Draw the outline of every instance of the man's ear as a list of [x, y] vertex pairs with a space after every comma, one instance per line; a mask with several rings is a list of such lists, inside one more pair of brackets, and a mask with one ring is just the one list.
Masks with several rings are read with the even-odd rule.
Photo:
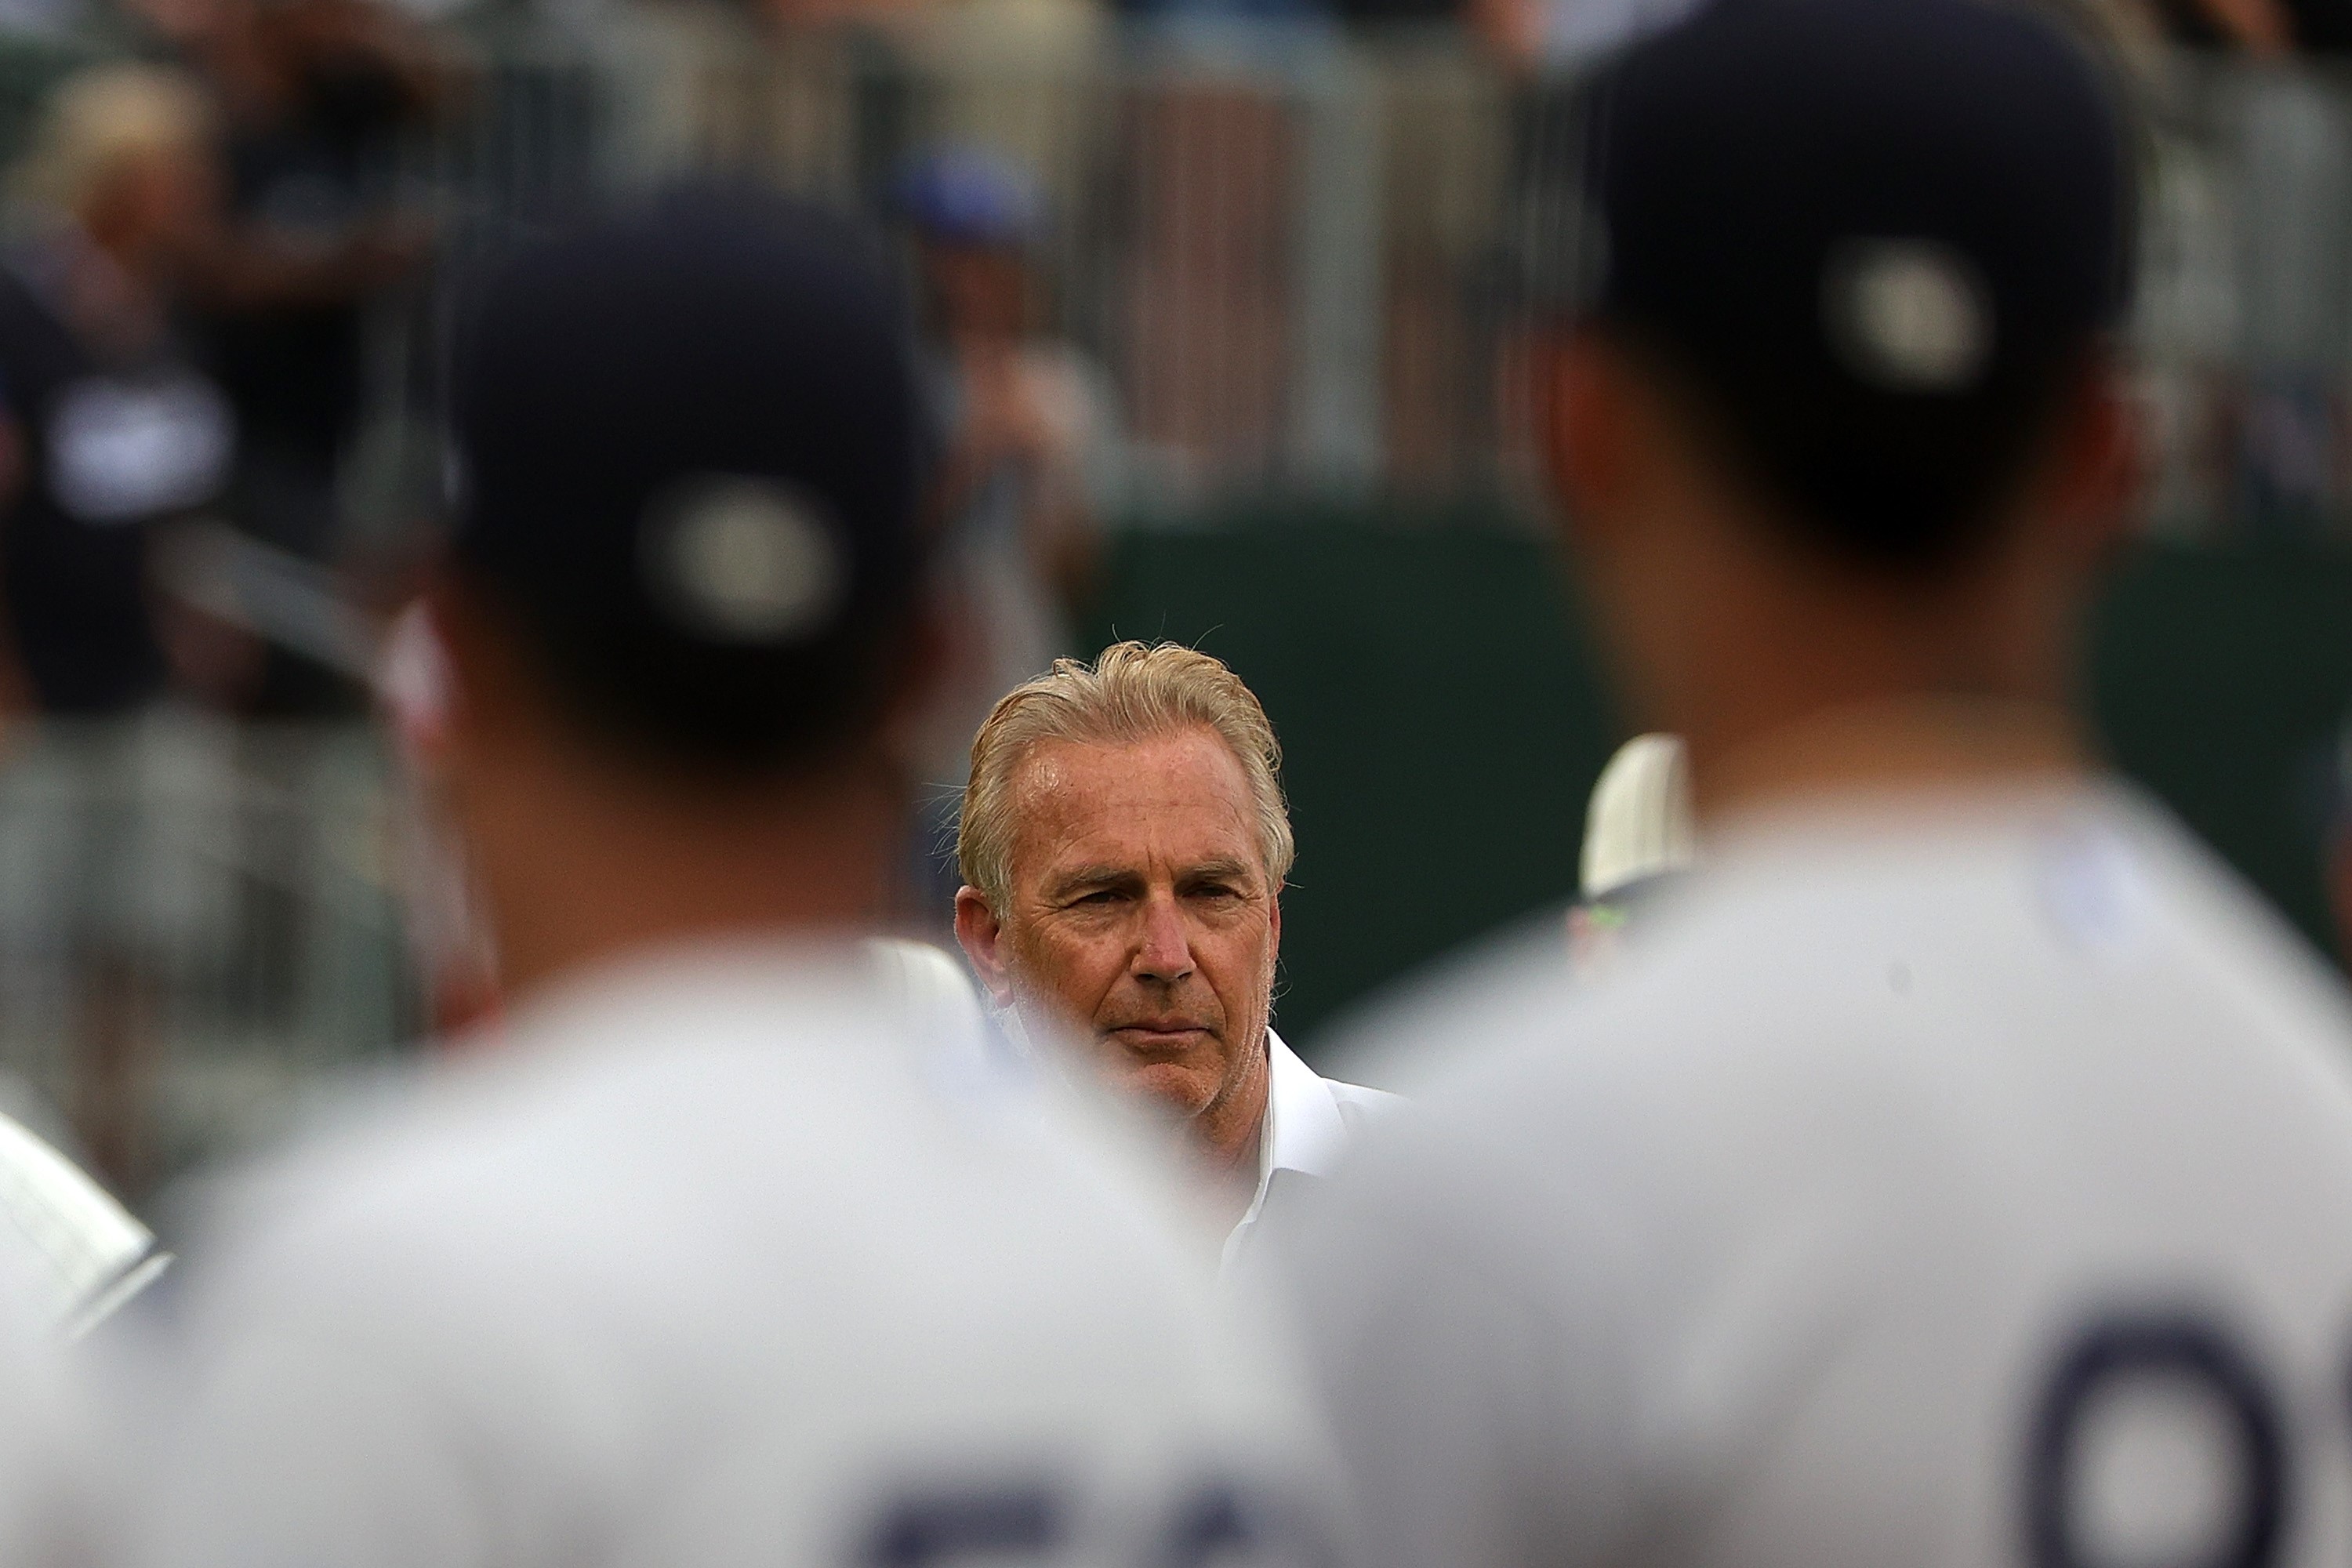
[[982, 893], [968, 884], [960, 889], [955, 899], [955, 935], [985, 991], [1000, 1007], [1012, 1001], [1012, 980], [1003, 950], [1003, 924]]
[[1633, 444], [1636, 437], [1631, 369], [1623, 352], [1604, 334], [1589, 329], [1565, 334], [1550, 342], [1540, 353], [1538, 374], [1545, 378], [1544, 395], [1540, 399], [1544, 458], [1573, 542], [1600, 542], [1613, 521], [1626, 513]]
[[2058, 492], [2052, 510], [2067, 522], [2080, 565], [2095, 571], [2129, 539], [2147, 479], [2141, 412], [2117, 366], [2102, 355], [2085, 367], [2070, 398], [2070, 416], [2064, 424], [2054, 474]]
[[516, 740], [530, 716], [529, 684], [520, 651], [501, 630], [476, 588], [453, 573], [444, 572], [428, 583], [424, 597], [425, 614], [438, 658], [437, 726], [452, 766], [462, 773], [482, 760], [482, 753]]

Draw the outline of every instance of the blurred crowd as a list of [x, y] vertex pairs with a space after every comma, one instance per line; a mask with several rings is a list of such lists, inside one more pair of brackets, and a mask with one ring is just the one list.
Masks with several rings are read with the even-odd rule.
[[272, 654], [266, 617], [238, 611], [251, 596], [219, 592], [220, 552], [202, 548], [207, 531], [233, 529], [289, 571], [335, 563], [341, 550], [338, 480], [367, 400], [365, 331], [371, 305], [413, 280], [431, 253], [430, 226], [399, 210], [391, 179], [397, 138], [446, 102], [460, 80], [442, 51], [397, 13], [347, 0], [158, 5], [146, 16], [147, 57], [73, 73], [49, 96], [13, 182], [15, 206], [0, 286], [0, 381], [5, 387], [8, 509], [0, 539], [6, 586], [8, 689], [14, 703], [56, 715], [106, 716], [134, 710], [168, 690], [236, 713], [315, 713], [349, 701], [298, 664]]
[[[400, 593], [403, 538], [358, 540], [347, 525], [349, 476], [370, 412], [406, 389], [383, 386], [374, 343], [426, 318], [437, 238], [428, 200], [401, 180], [402, 151], [464, 102], [471, 82], [462, 49], [412, 15], [366, 0], [161, 0], [139, 12], [136, 57], [73, 72], [48, 93], [12, 182], [7, 247], [0, 262], [0, 484], [6, 621], [0, 686], [11, 706], [58, 716], [121, 716], [167, 694], [246, 716], [314, 716], [353, 710], [365, 651], [318, 635], [318, 601], [359, 616]], [[1118, 417], [1100, 367], [1039, 329], [1042, 193], [1024, 169], [995, 155], [959, 148], [908, 161], [884, 196], [908, 240], [908, 272], [937, 352], [930, 379], [949, 430], [944, 492], [988, 622], [1003, 639], [997, 668], [1025, 672], [1064, 648], [1067, 606], [1090, 578], [1094, 516], [1117, 474]]]
[[[0, 298], [2, 694], [9, 704], [62, 715], [122, 714], [168, 692], [238, 715], [312, 715], [353, 710], [364, 668], [335, 622], [397, 597], [404, 526], [359, 538], [349, 525], [353, 460], [371, 416], [419, 400], [418, 374], [390, 360], [382, 345], [429, 341], [436, 310], [437, 193], [405, 175], [435, 132], [467, 112], [479, 82], [471, 13], [371, 0], [140, 0], [127, 14], [79, 19], [120, 59], [72, 71], [45, 95], [13, 174]], [[1007, 672], [1068, 647], [1068, 617], [1092, 580], [1097, 524], [1129, 500], [1139, 458], [1274, 464], [1292, 448], [1338, 472], [1378, 459], [1392, 480], [1446, 472], [1442, 431], [1511, 363], [1483, 296], [1528, 285], [1479, 283], [1483, 226], [1438, 201], [1381, 213], [1328, 180], [1315, 82], [1331, 23], [1443, 23], [1515, 71], [1559, 68], [1682, 8], [1672, 0], [1137, 0], [1134, 35], [1253, 59], [1305, 84], [1306, 121], [1213, 79], [1135, 105], [1129, 229], [1140, 254], [1125, 300], [1056, 298], [1081, 256], [1066, 207], [1105, 176], [1088, 142], [1100, 125], [996, 102], [972, 83], [937, 145], [889, 126], [891, 95], [784, 76], [772, 113], [857, 121], [856, 194], [898, 219], [936, 354], [934, 383], [950, 427], [950, 506]], [[1094, 0], [773, 0], [740, 21], [842, 43], [851, 56], [955, 60], [975, 81], [1009, 61], [1048, 72], [1100, 47], [1109, 17]], [[2352, 44], [2347, 0], [2084, 0], [2121, 34], [2264, 56]], [[2243, 439], [2287, 492], [2331, 491], [2332, 409], [2293, 388], [2256, 390]], [[1313, 268], [1381, 225], [1400, 258], [1376, 298]], [[1526, 208], [1552, 154], [1539, 109], [1524, 117], [1495, 165]], [[1121, 365], [1080, 348], [1066, 325], [1082, 310], [1117, 320]], [[1391, 111], [1433, 134], [1399, 142], [1403, 162], [1463, 136], [1402, 100]], [[1347, 315], [1383, 313], [1374, 363], [1349, 363]], [[1284, 285], [1285, 257], [1302, 236], [1304, 278]]]

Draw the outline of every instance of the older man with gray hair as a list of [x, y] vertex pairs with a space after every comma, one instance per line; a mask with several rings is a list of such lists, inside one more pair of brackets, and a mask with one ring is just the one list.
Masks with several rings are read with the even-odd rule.
[[1333, 1169], [1360, 1125], [1393, 1104], [1393, 1096], [1318, 1077], [1271, 1029], [1271, 996], [1281, 929], [1279, 895], [1295, 851], [1278, 773], [1281, 749], [1259, 700], [1223, 662], [1189, 647], [1128, 641], [1108, 647], [1091, 666], [1068, 658], [1002, 699], [975, 737], [959, 835], [958, 938], [995, 1005], [1018, 1020], [1040, 1020], [1079, 1038], [1110, 1083], [1173, 1116], [1234, 1223], [1224, 1257], [1234, 1258], [1273, 1194]]

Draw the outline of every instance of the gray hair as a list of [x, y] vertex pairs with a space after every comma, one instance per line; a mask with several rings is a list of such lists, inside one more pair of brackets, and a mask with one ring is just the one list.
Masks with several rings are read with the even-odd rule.
[[1011, 882], [1012, 789], [1020, 766], [1035, 745], [1051, 741], [1094, 743], [1131, 742], [1197, 726], [1213, 731], [1242, 765], [1254, 800], [1260, 854], [1271, 884], [1278, 889], [1295, 860], [1295, 841], [1279, 779], [1282, 749], [1258, 699], [1225, 664], [1211, 656], [1171, 642], [1150, 645], [1130, 640], [1108, 647], [1092, 664], [1058, 658], [1050, 671], [1011, 691], [996, 704], [974, 739], [956, 843], [961, 876], [1001, 914], [1005, 910]]

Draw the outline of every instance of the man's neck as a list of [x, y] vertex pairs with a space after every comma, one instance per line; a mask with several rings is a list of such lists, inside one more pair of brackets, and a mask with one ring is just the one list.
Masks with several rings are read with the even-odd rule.
[[538, 822], [482, 868], [491, 912], [500, 987], [510, 998], [646, 948], [754, 935], [819, 937], [876, 927], [885, 907], [898, 819], [884, 790], [820, 787], [777, 791], [774, 799], [713, 797], [697, 804], [637, 805], [584, 794], [537, 804]]
[[1260, 1048], [1237, 1078], [1231, 1090], [1196, 1117], [1189, 1130], [1194, 1155], [1212, 1183], [1213, 1201], [1232, 1223], [1238, 1223], [1254, 1202], [1263, 1169], [1271, 1115], [1270, 1039], [1262, 1036]]
[[2066, 703], [2074, 659], [2068, 578], [2034, 545], [2043, 535], [2022, 524], [1999, 531], [1977, 558], [1922, 580], [1837, 564], [1780, 542], [1764, 519], [1690, 530], [1694, 596], [1685, 603], [1677, 723], [1689, 749], [1695, 805], [1703, 822], [1788, 796], [1995, 788], [2080, 776], [2090, 765], [2089, 749]]
[[1780, 725], [1738, 738], [1691, 736], [1695, 803], [1702, 821], [1710, 824], [1810, 797], [1852, 795], [1948, 794], [1962, 791], [2061, 785], [2084, 776], [2093, 765], [2090, 752], [2073, 716], [2059, 705], [2004, 698], [1921, 694], [1826, 707]]

